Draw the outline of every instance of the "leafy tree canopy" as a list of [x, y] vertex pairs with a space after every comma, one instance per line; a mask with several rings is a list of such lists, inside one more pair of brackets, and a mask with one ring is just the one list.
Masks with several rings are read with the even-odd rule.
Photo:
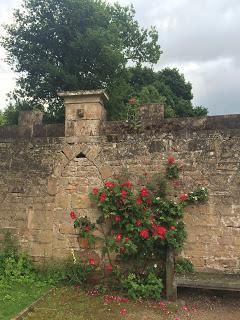
[[124, 105], [126, 104], [129, 97], [136, 97], [142, 103], [162, 103], [165, 107], [165, 117], [205, 116], [208, 112], [206, 108], [201, 106], [194, 107], [192, 103], [193, 96], [192, 93], [192, 85], [186, 81], [184, 75], [180, 73], [177, 68], [166, 68], [156, 72], [150, 68], [137, 66], [137, 67], [130, 68], [129, 67], [123, 78], [119, 79], [117, 85], [113, 85], [110, 91], [111, 101], [111, 109], [109, 106], [109, 111], [113, 118], [117, 113], [119, 117], [124, 116]]
[[148, 29], [141, 28], [134, 17], [135, 12], [133, 7], [122, 7], [118, 4], [110, 5], [100, 0], [25, 0], [21, 10], [15, 10], [14, 15], [15, 23], [6, 26], [7, 36], [3, 38], [2, 44], [8, 52], [7, 61], [19, 75], [17, 83], [19, 88], [14, 92], [14, 97], [28, 97], [32, 101], [37, 101], [43, 104], [48, 104], [49, 116], [61, 117], [63, 113], [58, 114], [59, 106], [59, 101], [56, 95], [56, 91], [65, 90], [106, 88], [112, 81], [120, 76], [128, 61], [133, 64], [140, 65], [145, 62], [156, 63], [160, 56], [160, 47], [158, 43], [158, 33], [154, 28]]
[[[165, 69], [159, 72], [155, 72], [149, 68], [143, 68], [143, 63], [154, 64], [159, 60], [161, 52], [158, 42], [158, 33], [154, 27], [147, 29], [140, 27], [135, 18], [135, 12], [132, 6], [127, 7], [116, 4], [108, 4], [101, 0], [24, 0], [22, 8], [14, 11], [14, 23], [6, 26], [6, 36], [2, 38], [2, 44], [7, 52], [7, 61], [18, 74], [17, 87], [11, 95], [11, 102], [4, 114], [8, 122], [15, 122], [17, 110], [36, 108], [45, 108], [45, 121], [64, 121], [63, 102], [57, 96], [57, 91], [104, 88], [108, 90], [111, 99], [107, 107], [111, 118], [116, 118], [124, 114], [124, 105], [129, 97], [137, 95], [142, 98], [164, 102], [166, 107], [166, 116], [195, 116], [191, 102], [192, 96], [190, 83], [186, 83], [184, 77], [175, 69]], [[206, 109], [200, 108], [200, 112], [206, 113]]]

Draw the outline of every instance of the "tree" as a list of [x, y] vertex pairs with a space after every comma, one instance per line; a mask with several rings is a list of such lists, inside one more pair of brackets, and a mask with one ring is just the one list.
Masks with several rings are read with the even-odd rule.
[[3, 37], [2, 44], [7, 51], [7, 61], [18, 74], [17, 87], [13, 95], [13, 100], [28, 99], [30, 105], [35, 104], [47, 105], [47, 117], [51, 119], [63, 120], [63, 113], [62, 102], [57, 96], [57, 91], [68, 90], [105, 88], [109, 90], [124, 77], [127, 63], [140, 66], [144, 63], [156, 63], [159, 59], [161, 53], [158, 41], [158, 34], [155, 28], [145, 29], [140, 27], [134, 17], [135, 13], [133, 7], [123, 7], [118, 4], [111, 5], [99, 0], [24, 0], [22, 9], [14, 11], [14, 23], [6, 26], [7, 35]]
[[5, 123], [6, 120], [4, 115], [2, 111], [0, 109], [0, 125], [6, 124]]
[[111, 101], [111, 109], [116, 115], [116, 111], [120, 105], [121, 106], [120, 110], [124, 110], [124, 104], [126, 104], [128, 99], [132, 96], [136, 97], [142, 103], [148, 103], [155, 102], [163, 104], [165, 108], [165, 117], [182, 117], [203, 116], [207, 115], [207, 108], [200, 106], [194, 107], [192, 103], [193, 96], [192, 91], [192, 85], [186, 81], [184, 75], [180, 73], [178, 69], [174, 68], [165, 68], [157, 72], [156, 72], [150, 68], [145, 67], [143, 68], [138, 66], [133, 68], [129, 68], [124, 80], [122, 77], [121, 82], [117, 87], [117, 91]]

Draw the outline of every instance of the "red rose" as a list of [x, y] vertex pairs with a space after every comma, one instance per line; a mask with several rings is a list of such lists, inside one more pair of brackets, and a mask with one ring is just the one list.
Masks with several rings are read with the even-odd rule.
[[134, 185], [129, 181], [126, 182], [121, 184], [122, 187], [126, 187], [130, 188]]
[[173, 164], [174, 164], [176, 160], [175, 157], [171, 156], [169, 156], [168, 159], [168, 164], [172, 165]]
[[140, 195], [142, 196], [140, 197], [147, 197], [149, 195], [149, 191], [145, 188], [142, 188], [141, 191]]
[[121, 216], [120, 215], [116, 215], [115, 217], [115, 221], [118, 222], [122, 221], [121, 220]]
[[175, 230], [176, 228], [176, 226], [170, 226], [170, 230]]
[[140, 205], [144, 202], [140, 199], [137, 199], [136, 202], [136, 204]]
[[98, 194], [99, 190], [98, 188], [94, 188], [93, 187], [92, 192], [94, 195]]
[[152, 204], [152, 200], [151, 199], [147, 199], [146, 202], [149, 206], [150, 205]]
[[106, 194], [105, 193], [101, 193], [100, 197], [100, 201], [103, 202], [104, 202], [106, 198]]
[[116, 184], [110, 181], [109, 181], [105, 183], [105, 186], [108, 188], [113, 188], [115, 185]]
[[153, 236], [153, 237], [158, 235], [161, 239], [164, 239], [165, 237], [165, 235], [167, 232], [166, 228], [162, 227], [163, 226], [158, 226], [154, 224], [152, 224], [152, 228], [154, 229]]
[[148, 229], [144, 229], [140, 231], [140, 236], [144, 239], [150, 238], [149, 237], [149, 230]]
[[185, 201], [188, 200], [188, 194], [183, 194], [179, 196], [179, 198], [181, 201]]
[[164, 237], [167, 232], [167, 231], [164, 227], [158, 226], [157, 229], [157, 233], [158, 233], [160, 237]]
[[111, 264], [109, 264], [105, 266], [105, 270], [109, 272], [112, 272], [113, 268]]
[[89, 232], [90, 231], [90, 227], [88, 226], [86, 226], [83, 228], [84, 232]]
[[125, 237], [125, 242], [128, 242], [130, 240], [128, 236]]
[[141, 220], [137, 220], [135, 224], [135, 226], [139, 227], [139, 226], [143, 225], [142, 224]]
[[95, 265], [95, 260], [92, 258], [90, 258], [89, 261], [89, 265]]
[[72, 211], [70, 212], [70, 216], [74, 221], [77, 217], [74, 211]]
[[119, 251], [120, 249], [120, 253], [122, 253], [122, 254], [126, 252], [126, 249], [124, 247], [120, 247]]
[[129, 181], [127, 181], [126, 184], [127, 187], [130, 188], [134, 185]]
[[127, 194], [127, 191], [123, 190], [121, 190], [121, 194], [122, 198], [126, 198]]
[[117, 234], [115, 237], [116, 242], [117, 241], [121, 241], [122, 237], [122, 235], [121, 234]]

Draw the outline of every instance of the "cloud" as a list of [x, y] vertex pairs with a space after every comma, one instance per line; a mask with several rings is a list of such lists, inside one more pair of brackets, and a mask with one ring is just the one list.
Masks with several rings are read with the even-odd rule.
[[[155, 25], [159, 32], [159, 39], [163, 52], [159, 62], [156, 67], [157, 70], [166, 66], [176, 67], [185, 74], [186, 79], [192, 83], [194, 96], [194, 103], [198, 105], [203, 105], [209, 108], [211, 114], [240, 113], [240, 108], [237, 103], [240, 99], [240, 92], [238, 85], [240, 82], [240, 45], [239, 41], [240, 19], [240, 0], [201, 0], [197, 1], [189, 0], [119, 0], [120, 5], [129, 5], [133, 3], [136, 13], [136, 17], [140, 24], [146, 26]], [[0, 18], [3, 22], [10, 21], [11, 17], [11, 9], [20, 5], [21, 0], [1, 0], [0, 9]], [[0, 61], [0, 81], [6, 80], [4, 92], [12, 89], [14, 85], [11, 74], [5, 64]], [[0, 108], [2, 104], [3, 90], [0, 87]], [[112, 4], [116, 0], [107, 0]], [[0, 60], [2, 54], [0, 50]], [[9, 76], [5, 76], [8, 72]]]

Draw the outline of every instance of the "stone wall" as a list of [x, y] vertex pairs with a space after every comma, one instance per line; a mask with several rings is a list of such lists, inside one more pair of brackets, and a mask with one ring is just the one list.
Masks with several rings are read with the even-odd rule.
[[[0, 127], [0, 228], [9, 230], [17, 236], [22, 249], [27, 250], [36, 261], [53, 257], [64, 257], [70, 254], [71, 249], [79, 251], [82, 256], [89, 254], [80, 247], [68, 213], [73, 209], [80, 215], [88, 215], [93, 221], [98, 215], [97, 209], [89, 200], [87, 195], [93, 186], [100, 186], [104, 181], [125, 168], [134, 175], [145, 172], [155, 172], [161, 170], [168, 156], [173, 154], [184, 163], [182, 173], [185, 183], [178, 192], [183, 192], [201, 185], [206, 186], [211, 194], [207, 204], [189, 208], [185, 217], [188, 236], [183, 255], [191, 259], [198, 270], [205, 271], [240, 272], [240, 120], [240, 115], [176, 119], [163, 119], [162, 107], [152, 104], [148, 111], [143, 107], [141, 114], [141, 125], [134, 128], [127, 123], [115, 122], [106, 122], [103, 102], [107, 97], [100, 91], [88, 92], [62, 93], [66, 107], [66, 125], [57, 125], [55, 130], [48, 124], [49, 131], [36, 116], [22, 115], [19, 127]], [[98, 243], [94, 249], [95, 259], [100, 255], [100, 247]], [[22, 135], [18, 132], [29, 132]], [[24, 124], [24, 117], [28, 118]]]

